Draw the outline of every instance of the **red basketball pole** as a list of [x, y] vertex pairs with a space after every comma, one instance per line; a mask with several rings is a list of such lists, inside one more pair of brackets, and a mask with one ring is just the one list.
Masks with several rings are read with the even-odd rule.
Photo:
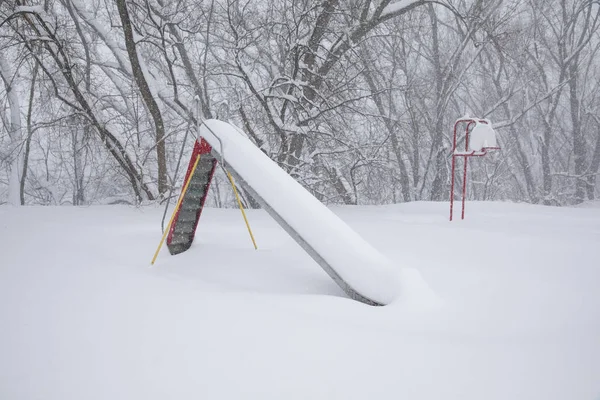
[[[492, 150], [499, 149], [499, 147], [485, 147], [480, 151], [469, 151], [469, 137], [470, 129], [473, 124], [481, 123], [488, 124], [488, 121], [480, 119], [468, 118], [464, 118], [456, 121], [454, 125], [453, 136], [451, 179], [450, 208], [450, 222], [453, 218], [454, 190], [455, 184], [455, 177], [456, 157], [462, 157], [464, 161], [462, 196], [462, 206], [461, 219], [464, 219], [465, 213], [466, 189], [468, 158], [474, 156], [482, 157], [486, 155], [488, 150]], [[465, 148], [464, 152], [456, 152], [457, 142], [457, 128], [460, 123], [467, 123], [465, 130]]]

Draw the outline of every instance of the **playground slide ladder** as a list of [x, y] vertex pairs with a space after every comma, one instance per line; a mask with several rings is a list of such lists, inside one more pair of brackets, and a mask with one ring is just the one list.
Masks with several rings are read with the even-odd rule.
[[[214, 173], [217, 161], [211, 153], [211, 147], [203, 140], [196, 141], [184, 182], [184, 187], [187, 187], [179, 206], [175, 211], [175, 215], [167, 238], [167, 246], [171, 254], [174, 255], [181, 253], [189, 249], [194, 239], [195, 233]], [[200, 158], [195, 169], [193, 168], [196, 163], [197, 157], [201, 157]]]

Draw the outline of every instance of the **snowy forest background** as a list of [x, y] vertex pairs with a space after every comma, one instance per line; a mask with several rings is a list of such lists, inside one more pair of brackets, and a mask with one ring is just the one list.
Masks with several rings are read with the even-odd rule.
[[[499, 135], [500, 152], [471, 160], [468, 198], [480, 200], [509, 200], [552, 205], [577, 204], [600, 195], [597, 183], [600, 161], [600, 6], [598, 0], [262, 0], [0, 0], [0, 204], [89, 204], [123, 202], [135, 204], [165, 198], [173, 187], [177, 196], [192, 147], [196, 123], [214, 117], [241, 126], [254, 142], [324, 203], [379, 204], [423, 200], [443, 201], [449, 198], [450, 151], [453, 121], [466, 115], [490, 119]], [[228, 206], [233, 199], [225, 178], [217, 174], [209, 205]], [[184, 151], [178, 178], [175, 174], [182, 147]]]

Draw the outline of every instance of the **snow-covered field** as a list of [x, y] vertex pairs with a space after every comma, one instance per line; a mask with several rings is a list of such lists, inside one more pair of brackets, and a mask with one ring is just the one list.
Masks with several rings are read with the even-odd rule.
[[390, 206], [334, 208], [335, 212], [399, 267], [415, 267], [440, 299], [438, 306], [405, 301], [403, 297], [388, 307], [371, 307], [347, 299], [331, 279], [261, 210], [248, 212], [260, 249], [254, 251], [238, 210], [205, 209], [192, 250], [172, 258], [164, 248], [153, 268], [148, 265], [160, 237], [161, 209], [114, 206], [81, 208], [0, 207], [0, 399], [86, 400], [151, 399], [331, 399], [590, 400], [600, 399], [600, 205], [563, 209], [508, 203], [469, 203], [466, 221], [447, 222], [447, 203], [416, 203]]

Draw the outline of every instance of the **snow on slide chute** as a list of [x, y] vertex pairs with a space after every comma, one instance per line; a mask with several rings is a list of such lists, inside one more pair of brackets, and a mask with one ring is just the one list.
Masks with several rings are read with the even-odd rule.
[[226, 168], [236, 179], [261, 205], [303, 248], [332, 278], [351, 298], [373, 305], [383, 305], [391, 303], [400, 293], [400, 279], [389, 260], [369, 244], [328, 208], [313, 196], [258, 148], [234, 126], [218, 120], [207, 120], [201, 125], [199, 134], [211, 145], [215, 156], [226, 164]]

